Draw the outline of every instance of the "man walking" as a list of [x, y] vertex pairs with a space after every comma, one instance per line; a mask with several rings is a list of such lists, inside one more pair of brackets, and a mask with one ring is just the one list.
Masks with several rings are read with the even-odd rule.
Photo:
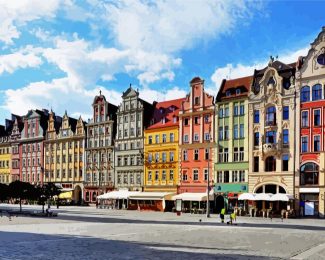
[[224, 223], [224, 221], [225, 209], [224, 206], [221, 210], [220, 215], [221, 223]]

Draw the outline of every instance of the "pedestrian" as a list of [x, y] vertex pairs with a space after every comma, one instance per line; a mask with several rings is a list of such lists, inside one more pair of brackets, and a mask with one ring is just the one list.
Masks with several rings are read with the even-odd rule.
[[59, 199], [57, 199], [57, 209], [59, 209]]
[[233, 211], [230, 215], [230, 221], [226, 223], [229, 224], [233, 225], [236, 220], [236, 213]]
[[220, 215], [221, 223], [224, 223], [225, 212], [225, 208], [223, 207], [221, 210]]
[[98, 207], [98, 200], [96, 200], [96, 210]]

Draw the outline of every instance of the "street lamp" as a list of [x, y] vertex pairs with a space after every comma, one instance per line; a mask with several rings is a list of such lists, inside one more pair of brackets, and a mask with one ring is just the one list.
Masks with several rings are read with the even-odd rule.
[[208, 160], [207, 164], [208, 162], [207, 175], [207, 194], [206, 211], [206, 217], [209, 218], [210, 218], [210, 205], [209, 198], [210, 184], [209, 169], [210, 153], [210, 146], [211, 136], [208, 141], [209, 143], [209, 156]]

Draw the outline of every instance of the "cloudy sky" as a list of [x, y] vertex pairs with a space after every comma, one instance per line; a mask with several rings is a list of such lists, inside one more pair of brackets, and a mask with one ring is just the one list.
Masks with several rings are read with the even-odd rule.
[[93, 98], [101, 89], [111, 103], [119, 104], [122, 92], [126, 90], [130, 83], [140, 91], [140, 96], [148, 101], [173, 99], [184, 96], [189, 90], [189, 82], [195, 75], [205, 79], [205, 87], [210, 93], [216, 95], [222, 78], [234, 78], [252, 74], [254, 68], [265, 67], [270, 55], [279, 56], [279, 60], [286, 62], [293, 62], [301, 55], [306, 55], [309, 46], [325, 24], [324, 16], [325, 2], [319, 1], [271, 1], [187, 0], [144, 1], [126, 0], [0, 0], [0, 125], [12, 112], [23, 116], [30, 109], [42, 108], [53, 109], [60, 116], [66, 109], [70, 115], [77, 117], [81, 114], [86, 121], [91, 116], [91, 105]]

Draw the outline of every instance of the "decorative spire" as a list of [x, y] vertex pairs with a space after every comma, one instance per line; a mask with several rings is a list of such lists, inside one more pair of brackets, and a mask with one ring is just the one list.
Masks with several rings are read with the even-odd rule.
[[100, 90], [99, 92], [101, 97], [102, 93], [101, 89], [100, 88]]

